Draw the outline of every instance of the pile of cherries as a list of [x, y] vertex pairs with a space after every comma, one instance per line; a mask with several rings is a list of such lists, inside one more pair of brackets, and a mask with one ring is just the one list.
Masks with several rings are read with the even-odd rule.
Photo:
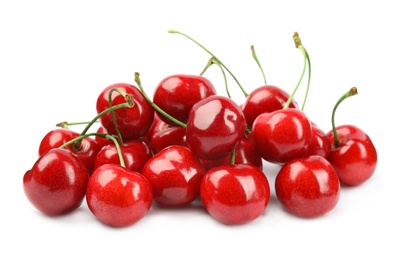
[[[125, 83], [116, 83], [102, 89], [96, 99], [96, 116], [91, 121], [81, 123], [86, 125], [81, 133], [69, 128], [76, 123], [63, 122], [46, 134], [39, 144], [39, 158], [23, 176], [23, 186], [26, 197], [36, 209], [50, 217], [71, 213], [85, 201], [90, 211], [100, 221], [108, 226], [119, 227], [132, 225], [148, 214], [153, 203], [160, 207], [175, 208], [185, 207], [198, 199], [211, 217], [224, 224], [231, 225], [248, 223], [258, 218], [265, 210], [272, 194], [267, 173], [263, 172], [263, 163], [272, 163], [280, 167], [274, 181], [275, 194], [283, 209], [299, 217], [312, 218], [321, 216], [331, 211], [338, 203], [342, 186], [357, 186], [368, 180], [374, 173], [377, 165], [377, 152], [369, 136], [361, 129], [352, 125], [335, 126], [334, 117], [336, 109], [343, 100], [358, 93], [354, 86], [336, 102], [332, 116], [332, 130], [326, 133], [309, 119], [293, 98], [299, 83], [291, 95], [279, 87], [266, 84], [247, 94], [237, 79], [217, 57], [187, 35], [174, 30], [168, 32], [182, 35], [195, 42], [212, 56], [204, 71], [199, 75], [183, 74], [172, 75], [161, 80], [154, 91], [152, 100], [145, 92], [138, 73], [134, 73], [136, 85]], [[213, 64], [220, 67], [225, 78], [225, 70], [234, 78], [246, 97], [244, 104], [238, 104], [228, 95], [220, 95], [210, 80], [202, 75]], [[310, 59], [296, 32], [293, 38], [304, 57], [304, 68], [300, 83], [307, 66], [310, 72]], [[97, 131], [89, 133], [91, 126], [97, 126]], [[259, 63], [252, 46], [253, 57]]]

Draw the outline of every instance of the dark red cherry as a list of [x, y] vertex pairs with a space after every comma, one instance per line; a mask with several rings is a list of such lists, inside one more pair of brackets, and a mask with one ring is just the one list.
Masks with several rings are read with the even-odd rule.
[[27, 198], [33, 206], [41, 212], [47, 215], [52, 216], [65, 214], [71, 212], [79, 207], [84, 199], [89, 178], [88, 172], [82, 162], [69, 151], [65, 149], [53, 148], [40, 156], [31, 169], [24, 174], [23, 183], [24, 192]]
[[186, 128], [186, 144], [197, 157], [204, 159], [217, 159], [227, 155], [237, 146], [243, 137], [246, 124], [243, 112], [237, 104], [231, 99], [227, 97], [217, 95], [213, 95], [197, 102], [190, 111], [189, 118]]
[[80, 144], [77, 149], [76, 144], [72, 144], [65, 147], [65, 149], [69, 150], [72, 153], [82, 162], [87, 169], [89, 174], [91, 175], [94, 170], [94, 167], [95, 159], [101, 148], [100, 147], [95, 139], [90, 137], [86, 137], [81, 139]]
[[[144, 165], [148, 160], [148, 159], [152, 157], [152, 153], [148, 145], [141, 139], [132, 140], [126, 141], [120, 146], [120, 148], [126, 168], [132, 171], [141, 172]], [[117, 147], [115, 145], [112, 141], [111, 143], [103, 147], [96, 156], [94, 164], [95, 169], [105, 164], [116, 164], [120, 165], [120, 161]]]
[[105, 164], [95, 169], [91, 176], [86, 191], [86, 199], [87, 205], [91, 212], [103, 223], [109, 226], [118, 227], [122, 227], [131, 225], [139, 221], [149, 212], [153, 199], [153, 192], [151, 184], [142, 174], [132, 171], [117, 164]]
[[157, 153], [163, 149], [171, 145], [178, 145], [187, 146], [186, 143], [186, 128], [177, 126], [173, 126], [166, 128], [156, 132], [151, 138], [150, 145], [153, 154]]
[[234, 165], [224, 165], [213, 168], [206, 172], [201, 181], [200, 190], [201, 199], [205, 208], [210, 215], [218, 221], [225, 224], [230, 225], [244, 224], [255, 220], [263, 213], [267, 206], [270, 198], [270, 188], [267, 177], [258, 167], [248, 164], [246, 165], [240, 164]]
[[337, 174], [331, 163], [321, 156], [314, 155], [291, 160], [284, 164], [277, 174], [275, 181], [275, 189], [277, 198], [285, 209], [292, 214], [302, 217], [308, 218], [319, 217], [333, 210], [339, 201], [340, 193], [340, 182]]
[[312, 121], [312, 135], [311, 142], [305, 155], [305, 156], [312, 155], [318, 155], [323, 157], [326, 158], [329, 156], [331, 148], [331, 142], [327, 134], [320, 128], [314, 123]]
[[[130, 84], [124, 83], [115, 83], [103, 89], [97, 98], [96, 107], [98, 114], [110, 107], [109, 100], [109, 94], [112, 89], [117, 89], [124, 92], [133, 97], [134, 106], [132, 107], [119, 108], [114, 111], [118, 127], [123, 140], [137, 139], [144, 136], [150, 128], [154, 118], [154, 109], [144, 97], [138, 88]], [[109, 134], [113, 135], [117, 134], [111, 112], [101, 115], [100, 119], [101, 125], [106, 129]], [[112, 98], [112, 105], [117, 105], [126, 103], [124, 96], [113, 90], [111, 98]]]
[[58, 128], [48, 132], [43, 138], [40, 143], [38, 153], [39, 157], [45, 153], [53, 148], [58, 148], [67, 142], [79, 136], [79, 133], [76, 132], [72, 130], [64, 128]]
[[149, 180], [152, 185], [154, 194], [154, 200], [158, 205], [166, 207], [180, 207], [188, 205], [199, 196], [200, 185], [201, 179], [206, 170], [202, 164], [187, 147], [178, 145], [172, 145], [165, 148], [148, 160], [143, 169], [142, 174]]
[[[196, 102], [212, 95], [216, 95], [216, 90], [212, 83], [206, 78], [202, 76], [196, 75], [175, 74], [164, 78], [157, 86], [153, 95], [153, 102], [159, 107], [171, 116], [184, 123], [187, 123], [189, 111]], [[158, 114], [162, 120], [171, 125], [175, 125], [176, 124], [161, 114]]]
[[[283, 108], [290, 96], [291, 95], [281, 88], [271, 85], [264, 85], [252, 91], [247, 97], [243, 104], [242, 109], [246, 119], [247, 124], [251, 128], [252, 125], [257, 116], [263, 113], [276, 111], [275, 110], [283, 109]], [[293, 98], [292, 101], [289, 105], [290, 108], [298, 108], [298, 104]]]

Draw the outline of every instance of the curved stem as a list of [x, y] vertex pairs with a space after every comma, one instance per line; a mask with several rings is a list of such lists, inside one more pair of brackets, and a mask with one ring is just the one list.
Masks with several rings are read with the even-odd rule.
[[334, 145], [335, 147], [339, 147], [341, 145], [341, 141], [336, 130], [335, 121], [335, 113], [338, 107], [342, 101], [351, 96], [358, 94], [357, 88], [356, 87], [352, 87], [349, 91], [344, 94], [337, 102], [334, 107], [332, 113], [332, 119], [331, 117], [332, 123], [332, 127], [334, 138]]
[[307, 60], [308, 68], [308, 78], [306, 91], [303, 102], [301, 109], [303, 111], [305, 107], [306, 102], [309, 92], [311, 76], [311, 64], [310, 59], [308, 53], [302, 45], [299, 47], [303, 54], [305, 59]]
[[238, 85], [245, 97], [249, 96], [248, 95], [248, 94], [244, 89], [232, 72], [212, 53], [202, 45], [198, 42], [189, 36], [179, 31], [171, 29], [170, 30], [169, 28], [168, 33], [175, 33], [184, 36], [195, 43], [199, 46], [209, 54], [231, 75]]
[[61, 122], [57, 124], [56, 123], [56, 127], [60, 127], [62, 128], [69, 129], [69, 126], [76, 125], [90, 124], [88, 123], [90, 122], [70, 122], [65, 121]]
[[[119, 130], [119, 128], [116, 117], [114, 109], [111, 113], [112, 118], [115, 128], [116, 133], [118, 137], [120, 144], [123, 144], [123, 141], [122, 136]], [[125, 97], [127, 94], [119, 89], [115, 88], [114, 88], [109, 91], [108, 99], [109, 101], [109, 106], [112, 107], [112, 94], [114, 91], [119, 93], [120, 94]]]
[[208, 62], [206, 66], [200, 74], [202, 76], [205, 72], [211, 65], [215, 64], [220, 68], [223, 75], [225, 86], [226, 92], [228, 97], [231, 98], [231, 96], [228, 88], [228, 84], [225, 72], [224, 72], [223, 68], [220, 64], [220, 63], [216, 61], [213, 57], [211, 57]]
[[267, 83], [266, 77], [263, 69], [260, 62], [259, 61], [255, 51], [254, 45], [251, 45], [251, 50], [253, 58], [256, 62], [262, 74], [264, 81], [265, 86]]
[[173, 122], [182, 127], [186, 128], [187, 125], [173, 117], [163, 110], [152, 101], [146, 93], [141, 83], [140, 78], [140, 74], [137, 72], [135, 72], [134, 75], [134, 79], [144, 97], [151, 105], [155, 110]]

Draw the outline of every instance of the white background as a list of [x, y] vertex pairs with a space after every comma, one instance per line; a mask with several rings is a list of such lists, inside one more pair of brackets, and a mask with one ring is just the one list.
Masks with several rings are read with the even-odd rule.
[[[405, 1], [342, 1], [336, 4], [329, 1], [94, 1], [16, 1], [0, 2], [0, 41], [1, 131], [2, 143], [0, 195], [1, 211], [0, 217], [1, 259], [88, 259], [294, 259], [370, 259], [408, 259], [408, 176], [407, 127], [407, 98], [409, 63], [407, 26], [409, 21]], [[232, 71], [248, 92], [263, 84], [261, 73], [251, 56], [250, 45], [254, 45], [269, 82], [292, 92], [301, 74], [303, 62], [302, 53], [295, 48], [292, 38], [294, 31], [298, 32], [311, 58], [312, 70], [311, 87], [305, 111], [325, 131], [330, 131], [332, 108], [339, 97], [353, 86], [358, 88], [359, 94], [344, 101], [338, 109], [335, 124], [354, 124], [368, 133], [377, 148], [379, 160], [377, 170], [371, 179], [359, 187], [343, 188], [338, 206], [326, 216], [313, 219], [301, 219], [286, 213], [279, 205], [273, 194], [265, 213], [253, 222], [239, 226], [226, 226], [215, 221], [198, 205], [183, 209], [161, 209], [154, 206], [141, 221], [129, 227], [117, 229], [105, 226], [96, 220], [84, 204], [72, 214], [55, 218], [46, 217], [33, 208], [24, 195], [22, 184], [23, 174], [35, 163], [39, 141], [60, 121], [86, 121], [94, 118], [96, 97], [104, 87], [117, 82], [133, 83], [133, 72], [140, 71], [142, 83], [150, 96], [160, 79], [175, 73], [199, 74], [210, 56], [191, 41], [179, 35], [166, 33], [170, 27], [190, 35], [208, 48]], [[225, 94], [221, 72], [215, 65], [205, 74], [216, 86], [221, 94]], [[232, 78], [228, 76], [230, 90], [239, 104], [245, 100]], [[272, 184], [278, 167], [265, 164], [265, 171]], [[295, 97], [301, 104], [307, 81], [303, 81]]]

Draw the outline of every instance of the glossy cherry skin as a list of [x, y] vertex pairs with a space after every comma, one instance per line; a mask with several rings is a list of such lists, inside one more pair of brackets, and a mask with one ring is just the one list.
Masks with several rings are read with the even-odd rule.
[[[246, 119], [247, 124], [251, 128], [252, 125], [257, 116], [263, 113], [272, 112], [283, 108], [287, 101], [290, 96], [286, 91], [276, 86], [270, 85], [264, 85], [252, 91], [247, 97], [245, 101], [242, 106], [242, 109]], [[289, 107], [294, 108], [298, 108], [298, 103], [293, 99], [289, 106]]]
[[285, 209], [292, 214], [305, 218], [312, 218], [321, 216], [333, 210], [338, 203], [340, 195], [340, 182], [337, 173], [330, 163], [322, 156], [314, 155], [291, 160], [284, 164], [278, 173], [275, 180], [275, 189], [277, 198]]
[[337, 127], [336, 127], [339, 138], [341, 142], [339, 146], [334, 145], [334, 137], [332, 131], [327, 133], [333, 145], [328, 159], [335, 169], [342, 184], [349, 186], [356, 186], [362, 184], [372, 177], [376, 170], [378, 158], [377, 155], [377, 151], [370, 137], [362, 130], [355, 126], [349, 125], [342, 125]]
[[[188, 119], [189, 111], [196, 102], [212, 95], [216, 95], [216, 90], [212, 83], [205, 77], [198, 75], [175, 74], [164, 78], [157, 86], [153, 95], [153, 102], [170, 115], [183, 123], [187, 123]], [[176, 124], [161, 114], [158, 114], [162, 120], [171, 125], [175, 125]]]
[[186, 141], [186, 128], [183, 127], [173, 126], [162, 130], [158, 131], [152, 136], [150, 144], [151, 149], [154, 155], [155, 154], [159, 152], [163, 149], [171, 145], [178, 145], [187, 146]]
[[69, 129], [62, 128], [58, 128], [48, 132], [43, 138], [40, 143], [38, 153], [39, 157], [45, 153], [53, 148], [58, 148], [67, 142], [79, 136], [79, 133], [76, 132]]
[[300, 110], [293, 108], [288, 108], [266, 113], [264, 113], [257, 117], [253, 124], [252, 131], [252, 140], [262, 158], [269, 162], [274, 163], [282, 164], [292, 159], [304, 156], [306, 154], [312, 138], [312, 127], [310, 121], [305, 113]]
[[[263, 169], [263, 163], [262, 159], [257, 150], [253, 142], [245, 138], [243, 138], [235, 149], [235, 164], [249, 164], [253, 165], [257, 167], [261, 170]], [[205, 166], [207, 170], [209, 170], [214, 167], [223, 165], [227, 165], [231, 164], [232, 157], [232, 153], [231, 153], [221, 158], [213, 160], [207, 160], [201, 159], [201, 161]]]
[[237, 146], [243, 137], [246, 125], [244, 115], [239, 107], [232, 99], [222, 96], [214, 95], [197, 102], [190, 111], [189, 118], [186, 129], [186, 144], [196, 156], [202, 159], [217, 159], [227, 155]]
[[331, 143], [330, 139], [326, 133], [314, 123], [312, 122], [311, 121], [312, 127], [312, 136], [310, 144], [306, 153], [305, 156], [312, 155], [319, 155], [325, 158], [328, 158], [331, 148]]
[[131, 225], [142, 219], [149, 211], [153, 201], [153, 192], [152, 187], [148, 180], [141, 174], [128, 169], [116, 164], [104, 164], [96, 169], [90, 178], [86, 193], [86, 199], [87, 205], [91, 212], [103, 223], [109, 226], [118, 227], [122, 227]]
[[79, 207], [84, 199], [89, 178], [88, 171], [79, 159], [66, 149], [54, 148], [39, 157], [31, 169], [24, 174], [23, 181], [23, 186], [26, 197], [35, 208], [46, 215], [53, 216], [66, 214], [71, 212]]
[[[149, 147], [144, 141], [140, 139], [126, 141], [121, 146], [120, 144], [120, 149], [123, 157], [126, 168], [132, 171], [141, 172], [144, 165], [152, 156], [152, 153]], [[115, 164], [120, 165], [118, 150], [113, 142], [103, 147], [96, 156], [94, 163], [94, 167], [95, 169], [105, 164]]]
[[200, 189], [201, 199], [206, 210], [213, 218], [222, 223], [230, 225], [244, 224], [255, 220], [263, 213], [267, 206], [270, 196], [270, 188], [267, 177], [259, 168], [249, 164], [237, 164], [233, 165], [224, 165], [213, 168], [206, 172], [202, 179]]
[[182, 207], [189, 204], [199, 196], [201, 179], [206, 170], [202, 164], [187, 147], [178, 145], [173, 145], [165, 148], [151, 158], [145, 165], [143, 169], [142, 174], [149, 180], [152, 185], [154, 194], [154, 200], [159, 206], [166, 207]]
[[[96, 108], [97, 113], [100, 113], [110, 107], [109, 100], [109, 93], [111, 89], [115, 88], [133, 96], [134, 106], [131, 108], [126, 107], [115, 110], [116, 121], [123, 140], [137, 139], [145, 135], [148, 131], [154, 119], [154, 109], [144, 97], [139, 89], [133, 85], [125, 83], [117, 83], [106, 87], [102, 90], [97, 99]], [[101, 125], [106, 129], [109, 134], [116, 134], [115, 124], [112, 117], [112, 113], [106, 113], [100, 117]], [[116, 91], [112, 91], [112, 105], [116, 105], [125, 103], [124, 97]]]
[[144, 138], [149, 145], [152, 137], [156, 132], [170, 127], [170, 125], [164, 122], [158, 115], [159, 114], [155, 112], [154, 115], [154, 119], [148, 131], [143, 138]]
[[94, 138], [88, 137], [86, 137], [81, 140], [81, 144], [77, 149], [74, 144], [70, 145], [66, 147], [65, 148], [75, 155], [84, 165], [87, 169], [90, 176], [94, 170], [94, 165], [96, 157], [100, 150], [101, 149], [97, 142]]

